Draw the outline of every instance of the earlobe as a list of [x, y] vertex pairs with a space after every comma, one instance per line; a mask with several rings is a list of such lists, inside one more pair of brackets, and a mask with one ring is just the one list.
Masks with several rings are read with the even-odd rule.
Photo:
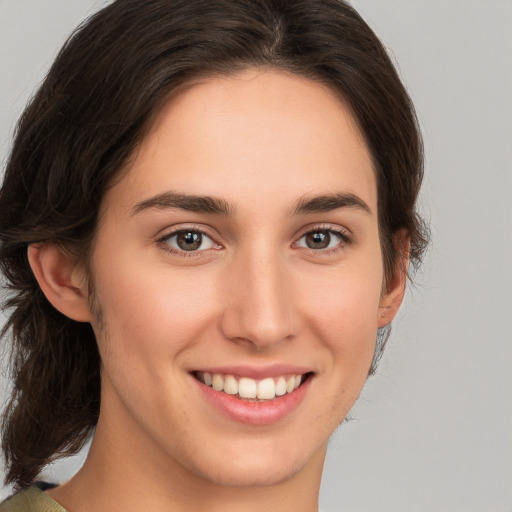
[[377, 327], [384, 327], [390, 324], [398, 312], [403, 300], [405, 294], [409, 263], [410, 241], [408, 236], [404, 231], [400, 231], [394, 237], [394, 244], [397, 256], [393, 275], [387, 283], [386, 290], [383, 291], [379, 307]]
[[49, 302], [59, 311], [71, 319], [81, 322], [90, 322], [92, 318], [89, 306], [87, 282], [84, 273], [79, 266], [62, 248], [55, 244], [46, 243], [31, 244], [28, 248], [28, 259], [33, 273], [41, 289]]

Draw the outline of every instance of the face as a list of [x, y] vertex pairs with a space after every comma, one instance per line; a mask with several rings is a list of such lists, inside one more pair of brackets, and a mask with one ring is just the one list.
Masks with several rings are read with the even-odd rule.
[[102, 322], [93, 322], [102, 359], [102, 407], [96, 436], [113, 450], [116, 445], [131, 459], [141, 456], [159, 469], [178, 468], [206, 481], [235, 486], [268, 485], [289, 479], [311, 467], [322, 467], [326, 441], [354, 403], [367, 376], [381, 319], [383, 271], [378, 229], [376, 180], [370, 156], [350, 111], [330, 89], [318, 83], [282, 72], [251, 70], [234, 77], [208, 79], [177, 95], [162, 109], [124, 177], [106, 193], [92, 256], [96, 307], [101, 310]]

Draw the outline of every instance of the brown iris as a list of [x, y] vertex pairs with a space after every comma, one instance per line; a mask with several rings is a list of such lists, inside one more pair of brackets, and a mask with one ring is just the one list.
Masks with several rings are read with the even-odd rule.
[[323, 249], [328, 247], [330, 243], [331, 239], [331, 234], [327, 231], [317, 231], [309, 233], [305, 236], [305, 241], [308, 248], [313, 249]]
[[187, 251], [193, 251], [199, 249], [203, 241], [203, 237], [201, 233], [196, 231], [184, 231], [177, 234], [176, 239], [177, 244], [182, 250]]

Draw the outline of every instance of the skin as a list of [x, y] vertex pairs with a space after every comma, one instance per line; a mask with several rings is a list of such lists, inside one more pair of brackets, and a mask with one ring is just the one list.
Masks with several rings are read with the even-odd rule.
[[[92, 301], [83, 269], [52, 244], [32, 245], [28, 254], [35, 274], [48, 299], [67, 316], [93, 325], [102, 359], [102, 404], [97, 431], [86, 463], [74, 478], [48, 493], [71, 512], [93, 510], [262, 510], [315, 511], [327, 442], [358, 396], [367, 378], [378, 328], [391, 322], [404, 295], [404, 270], [397, 270], [385, 291], [378, 226], [376, 178], [370, 155], [350, 110], [327, 86], [283, 72], [251, 69], [234, 77], [208, 79], [193, 85], [170, 100], [160, 112], [124, 176], [104, 196], [91, 262], [95, 295]], [[248, 425], [228, 418], [204, 400], [190, 372], [199, 368], [229, 365], [265, 366], [279, 363], [298, 365], [313, 372], [306, 395], [298, 407], [281, 420], [269, 425]], [[229, 206], [230, 216], [164, 207], [141, 207], [141, 203], [167, 192], [219, 198]], [[346, 206], [327, 211], [295, 212], [298, 201], [333, 193], [354, 195], [369, 208]], [[170, 233], [177, 229], [202, 230], [207, 236], [198, 251], [181, 251]], [[308, 248], [308, 232], [331, 234], [329, 249]]]

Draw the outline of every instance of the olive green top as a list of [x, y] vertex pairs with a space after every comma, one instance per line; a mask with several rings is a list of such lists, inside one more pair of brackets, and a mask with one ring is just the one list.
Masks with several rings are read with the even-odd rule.
[[2, 503], [0, 505], [0, 512], [66, 512], [66, 510], [41, 489], [35, 485], [14, 495]]

